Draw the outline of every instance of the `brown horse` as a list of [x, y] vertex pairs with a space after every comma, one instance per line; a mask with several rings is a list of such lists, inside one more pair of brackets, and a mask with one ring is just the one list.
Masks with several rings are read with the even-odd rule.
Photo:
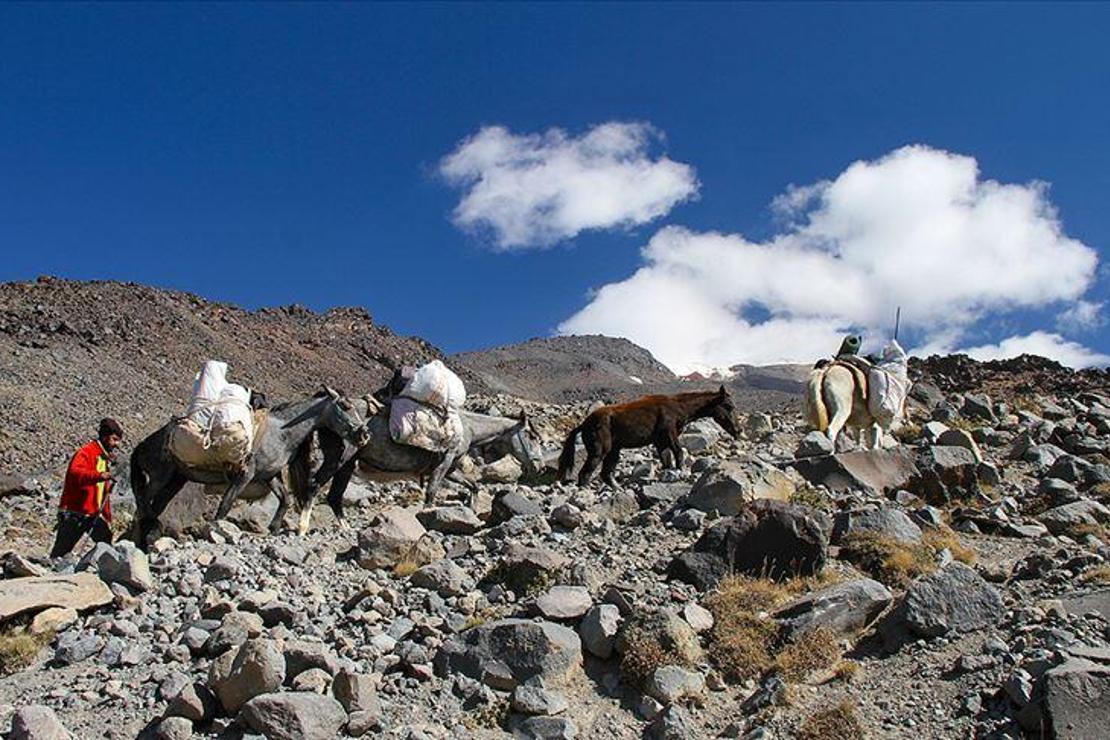
[[601, 478], [610, 485], [615, 486], [613, 475], [622, 449], [654, 445], [662, 460], [665, 452], [670, 449], [677, 467], [682, 467], [683, 451], [677, 438], [689, 421], [700, 418], [712, 418], [727, 432], [735, 438], [739, 433], [735, 420], [735, 407], [723, 384], [718, 391], [694, 392], [671, 395], [652, 395], [627, 403], [602, 407], [590, 413], [582, 423], [568, 434], [559, 459], [558, 479], [565, 481], [574, 463], [576, 438], [580, 432], [588, 456], [578, 476], [578, 484], [584, 487], [602, 460]]

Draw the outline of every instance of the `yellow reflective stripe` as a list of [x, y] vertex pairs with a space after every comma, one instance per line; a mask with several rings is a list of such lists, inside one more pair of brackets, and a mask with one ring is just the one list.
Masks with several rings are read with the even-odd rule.
[[[105, 482], [101, 481], [96, 484], [96, 505], [98, 510], [101, 508], [104, 495]], [[108, 468], [106, 459], [102, 456], [98, 456], [96, 467], [98, 473], [106, 472]]]

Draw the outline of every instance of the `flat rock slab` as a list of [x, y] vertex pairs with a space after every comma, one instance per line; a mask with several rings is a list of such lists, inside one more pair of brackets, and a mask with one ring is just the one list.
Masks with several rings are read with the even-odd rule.
[[536, 607], [540, 614], [548, 619], [559, 620], [571, 620], [584, 616], [594, 604], [587, 588], [580, 586], [554, 586], [536, 599]]
[[1110, 621], [1110, 589], [1105, 589], [1080, 596], [1065, 597], [1061, 600], [1064, 607], [1070, 614], [1081, 616], [1089, 612], [1096, 612], [1102, 615], [1104, 620]]
[[806, 595], [780, 610], [774, 615], [790, 638], [794, 638], [817, 628], [828, 629], [838, 636], [850, 636], [867, 626], [892, 602], [893, 595], [884, 585], [871, 579], [859, 579], [836, 584]]
[[70, 608], [79, 612], [111, 604], [114, 597], [110, 589], [97, 575], [88, 573], [17, 578], [0, 581], [0, 622], [26, 612], [37, 612], [54, 607]]
[[1074, 658], [1046, 672], [1044, 676], [1044, 710], [1054, 738], [1058, 740], [1077, 740], [1106, 737], [1110, 723], [1110, 667]]
[[794, 462], [794, 467], [806, 480], [815, 485], [824, 485], [833, 490], [860, 490], [877, 495], [905, 487], [919, 472], [912, 454], [903, 447], [889, 450], [858, 451], [835, 455], [799, 459]]
[[1003, 610], [1003, 603], [998, 590], [989, 584], [971, 568], [955, 561], [933, 574], [921, 578], [913, 582], [908, 589], [903, 606], [906, 624], [916, 634], [927, 637], [933, 637], [945, 634], [950, 631], [965, 632], [995, 624]]
[[255, 697], [243, 706], [240, 716], [249, 727], [261, 733], [269, 740], [329, 740], [340, 736], [340, 729], [347, 720], [346, 712], [336, 699], [309, 692], [283, 692], [263, 694]]

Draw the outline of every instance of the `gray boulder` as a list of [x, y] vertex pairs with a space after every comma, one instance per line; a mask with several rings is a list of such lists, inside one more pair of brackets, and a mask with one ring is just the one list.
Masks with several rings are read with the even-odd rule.
[[150, 570], [148, 557], [131, 542], [124, 540], [113, 545], [98, 543], [78, 563], [77, 570], [93, 570], [107, 583], [119, 583], [135, 591], [147, 591], [154, 587], [154, 581]]
[[1003, 610], [1003, 602], [997, 589], [988, 583], [971, 568], [959, 562], [952, 562], [937, 572], [914, 581], [908, 589], [903, 605], [905, 623], [914, 633], [926, 637], [940, 636], [951, 631], [964, 632], [975, 630], [996, 623]]
[[474, 579], [463, 569], [452, 560], [442, 559], [424, 566], [412, 573], [410, 580], [413, 585], [435, 591], [443, 596], [455, 596], [462, 595], [472, 590], [475, 585]]
[[237, 650], [226, 652], [213, 661], [209, 671], [208, 684], [227, 712], [234, 713], [249, 700], [259, 695], [278, 690], [284, 681], [286, 673], [286, 661], [276, 642], [268, 639], [256, 639], [247, 642]]
[[1055, 507], [1044, 512], [1036, 518], [1054, 534], [1065, 534], [1079, 525], [1096, 525], [1110, 522], [1110, 509], [1093, 500], [1086, 499], [1081, 500]]
[[809, 593], [773, 614], [779, 622], [787, 639], [794, 639], [814, 629], [823, 628], [829, 630], [837, 636], [850, 637], [866, 627], [892, 602], [893, 595], [885, 585], [871, 579], [864, 578], [840, 583]]
[[243, 705], [239, 717], [248, 727], [262, 734], [269, 740], [332, 740], [340, 735], [340, 730], [346, 722], [347, 716], [342, 706], [333, 698], [310, 692], [290, 692], [286, 693], [267, 693], [256, 696]]
[[443, 677], [454, 671], [482, 681], [495, 688], [508, 691], [520, 684], [537, 677], [547, 686], [562, 685], [575, 675], [582, 663], [581, 641], [575, 632], [565, 627], [549, 622], [538, 622], [521, 619], [503, 619], [480, 625], [445, 642], [435, 658], [435, 669]]
[[1110, 666], [1097, 664], [1085, 660], [1073, 658], [1045, 673], [1043, 677], [1044, 689], [1043, 708], [1053, 737], [1059, 740], [1079, 740], [1088, 738], [1105, 737], [1110, 724]]
[[580, 586], [554, 586], [541, 595], [536, 600], [536, 609], [544, 618], [559, 621], [578, 619], [587, 613], [594, 603], [587, 588]]
[[359, 535], [359, 552], [358, 561], [361, 566], [368, 569], [393, 567], [403, 560], [421, 565], [443, 558], [445, 553], [441, 545], [429, 538], [425, 529], [411, 511], [396, 506], [379, 513]]
[[670, 664], [658, 668], [651, 674], [644, 689], [647, 694], [665, 705], [697, 700], [704, 694], [706, 682], [703, 674]]
[[537, 584], [547, 581], [568, 564], [566, 558], [544, 547], [526, 547], [513, 543], [505, 548], [498, 570], [500, 582], [518, 594], [527, 592]]
[[681, 502], [681, 508], [694, 508], [705, 512], [716, 511], [723, 516], [735, 516], [750, 502], [759, 499], [773, 499], [786, 502], [796, 489], [794, 481], [775, 467], [761, 462], [744, 463], [732, 461], [726, 461], [718, 466], [707, 470], [696, 482], [690, 492]]
[[794, 454], [795, 458], [801, 458], [834, 454], [834, 446], [826, 434], [818, 431], [812, 431], [802, 438], [797, 447]]
[[901, 542], [920, 543], [923, 535], [921, 528], [900, 508], [887, 508], [858, 511], [843, 512], [835, 515], [832, 537], [833, 544], [837, 544], [847, 536], [852, 534], [869, 533], [884, 536]]
[[477, 531], [484, 525], [472, 508], [458, 505], [432, 508], [417, 513], [417, 519], [429, 530], [452, 534], [470, 535]]
[[579, 626], [579, 631], [583, 644], [587, 651], [599, 658], [606, 659], [611, 656], [616, 638], [622, 619], [619, 608], [612, 604], [602, 604], [591, 609], [585, 616]]
[[19, 708], [12, 717], [10, 734], [8, 736], [9, 740], [73, 740], [73, 736], [62, 724], [50, 707], [42, 705], [33, 705]]

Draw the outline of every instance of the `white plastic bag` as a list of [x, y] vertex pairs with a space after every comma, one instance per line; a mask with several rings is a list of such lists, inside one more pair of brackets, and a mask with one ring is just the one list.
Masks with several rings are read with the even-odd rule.
[[465, 386], [459, 377], [440, 360], [435, 360], [418, 368], [412, 378], [405, 387], [401, 395], [431, 406], [444, 412], [460, 409], [464, 405], [466, 398]]
[[878, 421], [888, 423], [901, 418], [904, 408], [904, 403], [911, 386], [908, 375], [908, 356], [895, 339], [883, 349], [880, 361], [869, 371], [868, 378], [869, 392], [868, 405], [871, 415]]

